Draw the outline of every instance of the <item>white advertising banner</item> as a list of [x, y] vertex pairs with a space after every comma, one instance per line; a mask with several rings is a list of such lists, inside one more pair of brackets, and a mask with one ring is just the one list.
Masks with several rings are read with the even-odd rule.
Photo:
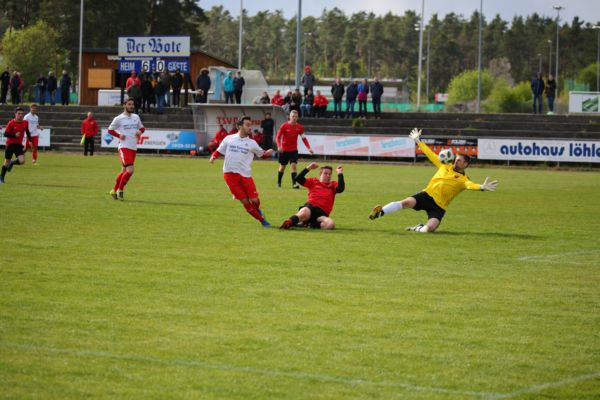
[[[158, 130], [146, 129], [138, 140], [138, 149], [174, 150], [190, 151], [196, 149], [196, 135], [194, 131], [180, 130]], [[102, 129], [101, 143], [101, 147], [106, 148], [117, 148], [120, 140], [114, 137], [108, 133], [108, 129]]]
[[144, 57], [190, 57], [190, 36], [128, 36], [118, 38], [118, 56], [127, 58]]
[[569, 94], [569, 113], [582, 113], [596, 115], [600, 115], [600, 92], [586, 92], [570, 91]]
[[571, 162], [600, 162], [600, 141], [561, 140], [527, 139], [478, 139], [478, 158], [492, 160], [536, 161]]
[[[314, 153], [329, 156], [352, 156], [413, 158], [415, 155], [415, 145], [413, 140], [405, 137], [385, 136], [332, 135], [313, 133], [307, 133], [306, 135]], [[303, 142], [299, 141], [299, 154], [309, 154], [309, 153]]]
[[[40, 133], [38, 141], [38, 147], [50, 147], [50, 135], [51, 129], [49, 128], [45, 128], [40, 131]], [[0, 145], [4, 146], [6, 142], [6, 138], [4, 136], [4, 128], [0, 128]], [[25, 144], [25, 138], [22, 143]]]

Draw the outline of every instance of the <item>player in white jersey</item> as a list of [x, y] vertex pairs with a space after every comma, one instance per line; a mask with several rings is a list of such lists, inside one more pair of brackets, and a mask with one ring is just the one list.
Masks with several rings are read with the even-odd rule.
[[30, 132], [31, 136], [31, 142], [27, 137], [25, 144], [25, 151], [30, 148], [32, 148], [32, 155], [33, 165], [37, 165], [38, 148], [38, 144], [40, 132], [42, 128], [39, 124], [39, 117], [37, 114], [37, 105], [33, 103], [30, 107], [30, 112], [26, 114], [24, 118], [28, 123], [28, 128]]
[[137, 152], [137, 147], [138, 139], [145, 130], [138, 115], [134, 113], [135, 107], [134, 100], [131, 98], [124, 102], [124, 112], [113, 119], [108, 129], [108, 133], [120, 140], [118, 151], [122, 166], [121, 172], [117, 175], [113, 189], [110, 191], [110, 195], [116, 200], [124, 200], [124, 188], [134, 172], [134, 164]]
[[223, 169], [225, 181], [234, 197], [241, 202], [246, 211], [259, 221], [265, 227], [271, 226], [266, 220], [260, 208], [260, 200], [253, 180], [251, 176], [251, 163], [255, 156], [265, 159], [272, 155], [272, 149], [265, 151], [252, 139], [249, 137], [252, 131], [251, 126], [251, 117], [245, 116], [238, 121], [238, 133], [226, 137], [212, 154], [209, 161], [213, 163], [215, 159], [221, 155], [224, 156], [224, 164]]

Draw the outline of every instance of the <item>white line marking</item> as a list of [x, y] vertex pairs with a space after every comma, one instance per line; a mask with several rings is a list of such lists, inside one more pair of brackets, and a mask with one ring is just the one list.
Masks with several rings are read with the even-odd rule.
[[[593, 254], [600, 254], [600, 249], [589, 249], [591, 250], [586, 250], [567, 252], [555, 253], [538, 255], [532, 256], [528, 256], [518, 257], [517, 260], [522, 261], [542, 262], [546, 262], [551, 261], [558, 258], [567, 257], [579, 256]], [[561, 262], [567, 261], [569, 260], [561, 260]]]
[[380, 381], [372, 381], [347, 377], [299, 372], [290, 372], [250, 367], [241, 367], [220, 363], [210, 363], [202, 361], [174, 359], [164, 359], [148, 356], [119, 354], [107, 352], [69, 349], [54, 348], [0, 341], [0, 346], [9, 348], [33, 351], [41, 351], [50, 353], [71, 355], [83, 357], [98, 357], [132, 361], [149, 362], [157, 364], [192, 367], [226, 371], [242, 372], [260, 375], [291, 378], [295, 379], [310, 380], [351, 385], [357, 385], [391, 387], [399, 388], [411, 391], [432, 392], [477, 397], [484, 399], [490, 399], [501, 398], [502, 393], [447, 389], [447, 388], [420, 386], [407, 383]]
[[521, 395], [528, 394], [536, 393], [547, 389], [554, 388], [567, 385], [597, 378], [600, 378], [600, 371], [595, 373], [587, 374], [569, 378], [554, 382], [545, 383], [536, 385], [518, 390], [511, 393], [503, 394], [492, 395], [489, 399], [495, 400], [504, 399], [521, 396]]

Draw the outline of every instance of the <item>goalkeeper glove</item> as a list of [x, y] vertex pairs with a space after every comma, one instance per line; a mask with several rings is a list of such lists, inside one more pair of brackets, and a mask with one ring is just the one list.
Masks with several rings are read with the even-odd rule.
[[421, 130], [415, 128], [413, 129], [412, 129], [409, 135], [409, 137], [415, 141], [417, 143], [419, 143], [420, 142]]
[[486, 178], [483, 184], [481, 184], [481, 190], [484, 191], [493, 191], [496, 189], [498, 182], [497, 180], [491, 181], [489, 183], [489, 177], [486, 177]]

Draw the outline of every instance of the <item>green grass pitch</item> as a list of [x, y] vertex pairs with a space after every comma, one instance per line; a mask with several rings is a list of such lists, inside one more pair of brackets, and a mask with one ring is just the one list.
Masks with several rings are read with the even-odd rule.
[[[452, 203], [437, 234], [405, 233], [404, 227], [425, 221], [425, 213], [405, 210], [372, 222], [367, 217], [373, 205], [399, 200], [422, 189], [436, 170], [431, 166], [344, 163], [347, 190], [337, 198], [332, 216], [338, 225], [335, 231], [263, 229], [231, 196], [222, 179], [222, 161], [210, 166], [207, 159], [139, 156], [123, 203], [107, 196], [119, 167], [117, 155], [100, 155], [89, 158], [73, 154], [40, 153], [40, 165], [16, 166], [0, 189], [0, 220], [3, 231], [0, 247], [0, 399], [78, 399], [596, 399], [600, 398], [600, 179], [598, 173], [471, 167], [468, 176], [480, 183], [487, 175], [500, 181], [497, 192], [464, 192]], [[277, 226], [305, 201], [306, 189], [292, 190], [288, 169], [282, 189], [276, 188], [276, 162], [254, 161], [253, 173], [268, 221]]]

